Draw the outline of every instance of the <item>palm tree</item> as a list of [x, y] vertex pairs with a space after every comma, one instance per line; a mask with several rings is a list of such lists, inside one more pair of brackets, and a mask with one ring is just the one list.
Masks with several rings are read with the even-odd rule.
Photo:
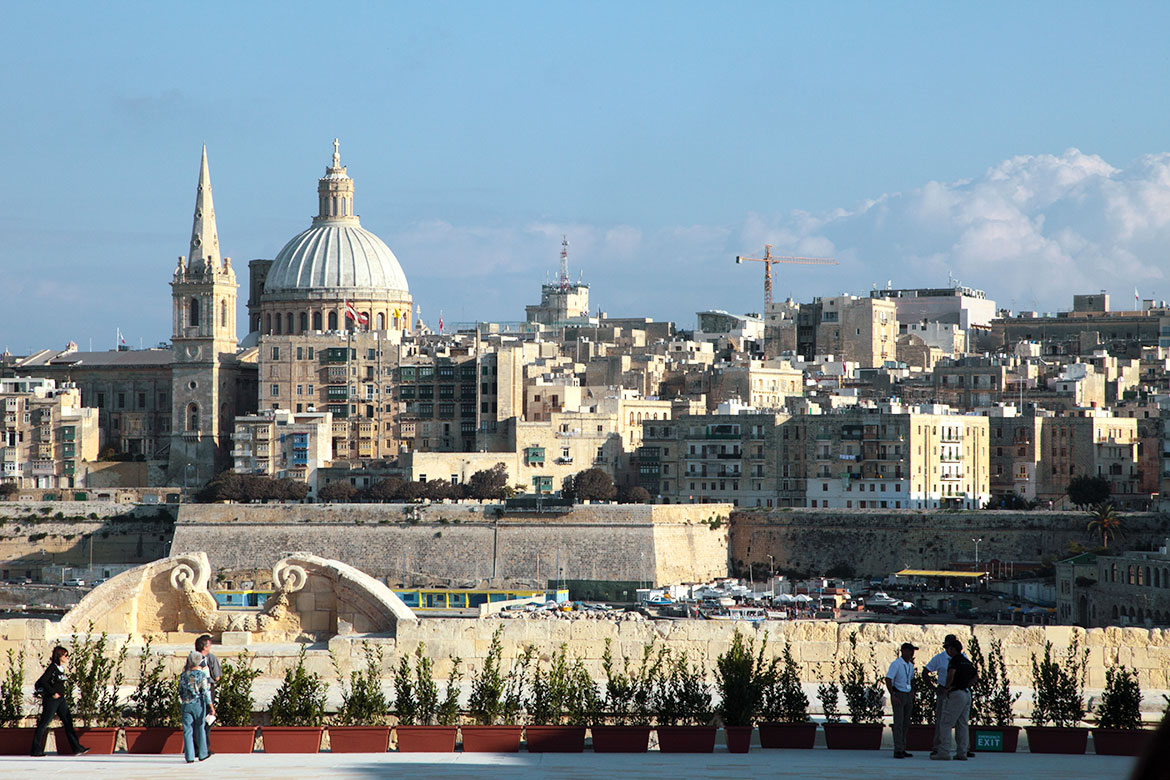
[[1087, 530], [1091, 532], [1097, 531], [1101, 533], [1103, 547], [1108, 547], [1110, 538], [1115, 537], [1121, 532], [1122, 520], [1111, 502], [1103, 502], [1094, 506], [1092, 512], [1092, 520], [1088, 523]]

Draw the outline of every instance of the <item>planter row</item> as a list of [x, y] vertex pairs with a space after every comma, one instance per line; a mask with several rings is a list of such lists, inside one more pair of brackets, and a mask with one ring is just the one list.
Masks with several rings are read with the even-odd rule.
[[[462, 732], [464, 752], [518, 752], [526, 735], [528, 752], [583, 752], [586, 727], [562, 726], [467, 726], [395, 726], [399, 752], [454, 752], [458, 731]], [[599, 753], [646, 753], [651, 731], [656, 729], [662, 753], [709, 753], [714, 750], [717, 728], [704, 726], [592, 726], [593, 751]], [[328, 727], [332, 753], [387, 752], [392, 727], [335, 727]], [[325, 727], [265, 727], [262, 732], [265, 753], [318, 753]], [[1086, 753], [1089, 728], [1026, 728], [1031, 753]], [[823, 725], [828, 749], [880, 750], [884, 724], [837, 724]], [[177, 754], [182, 752], [182, 731], [175, 728], [124, 728], [128, 753]], [[815, 743], [817, 724], [759, 724], [761, 748], [811, 749]], [[1093, 729], [1095, 752], [1102, 755], [1140, 755], [1154, 732]], [[971, 749], [987, 752], [1016, 752], [1020, 727], [970, 727]], [[216, 727], [211, 730], [210, 749], [218, 753], [252, 753], [258, 727]], [[116, 743], [118, 728], [77, 728], [80, 741], [95, 754], [113, 754]], [[34, 728], [0, 729], [0, 755], [27, 755], [31, 750]], [[743, 753], [749, 750], [753, 727], [726, 727], [725, 732], [729, 752]], [[934, 726], [911, 726], [907, 742], [910, 750], [930, 751], [933, 744]], [[70, 749], [61, 729], [54, 729], [57, 751], [64, 754]]]

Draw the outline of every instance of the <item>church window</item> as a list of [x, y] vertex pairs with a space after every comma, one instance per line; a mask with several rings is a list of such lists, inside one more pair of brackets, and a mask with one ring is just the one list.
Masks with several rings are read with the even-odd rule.
[[272, 360], [279, 360], [279, 346], [272, 346]]
[[200, 310], [198, 298], [192, 297], [189, 302], [188, 311], [188, 325], [191, 327], [197, 327], [200, 323]]
[[265, 315], [266, 322], [265, 329], [265, 333], [271, 335], [273, 331], [272, 330], [272, 317], [271, 312]]
[[278, 335], [282, 333], [282, 317], [278, 314], [274, 318], [274, 327], [273, 334]]
[[117, 405], [119, 409], [125, 409], [125, 393], [119, 392], [117, 395]]
[[337, 330], [337, 312], [331, 311], [328, 316], [328, 330]]
[[285, 332], [291, 335], [294, 331], [294, 317], [291, 312], [286, 315], [286, 325]]
[[318, 331], [322, 329], [322, 317], [321, 312], [313, 312], [312, 319], [313, 329]]
[[385, 330], [385, 313], [378, 313], [377, 318], [377, 331]]
[[194, 403], [190, 403], [187, 408], [187, 430], [190, 432], [198, 431], [199, 427], [199, 412], [198, 405]]
[[227, 328], [227, 308], [226, 301], [221, 301], [220, 311], [221, 313], [221, 327]]
[[302, 311], [299, 316], [299, 333], [304, 333], [308, 328], [308, 314]]
[[146, 392], [138, 392], [138, 409], [146, 409]]

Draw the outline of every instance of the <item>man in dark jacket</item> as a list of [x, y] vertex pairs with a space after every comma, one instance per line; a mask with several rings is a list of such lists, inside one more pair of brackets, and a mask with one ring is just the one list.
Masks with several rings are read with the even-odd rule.
[[59, 717], [71, 750], [74, 755], [81, 755], [89, 752], [89, 748], [84, 748], [80, 743], [73, 724], [65, 687], [65, 668], [68, 658], [68, 651], [63, 646], [56, 646], [52, 653], [52, 661], [34, 685], [34, 690], [42, 699], [43, 709], [37, 725], [33, 740], [31, 756], [43, 756], [47, 731], [54, 717]]

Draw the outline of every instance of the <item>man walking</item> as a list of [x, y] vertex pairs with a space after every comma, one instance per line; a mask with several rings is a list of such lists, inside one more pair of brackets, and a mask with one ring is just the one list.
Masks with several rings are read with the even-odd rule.
[[201, 665], [207, 671], [211, 686], [211, 690], [213, 701], [216, 692], [216, 688], [222, 675], [222, 668], [219, 660], [211, 651], [212, 639], [210, 635], [204, 634], [197, 638], [195, 642], [195, 650], [203, 656], [203, 661]]
[[913, 659], [917, 647], [907, 641], [901, 645], [900, 656], [891, 663], [884, 682], [890, 694], [893, 713], [894, 758], [899, 759], [908, 758], [913, 755], [906, 751], [906, 737], [911, 718], [913, 705], [912, 684], [914, 674]]
[[956, 639], [943, 645], [949, 657], [943, 706], [938, 725], [939, 747], [929, 756], [933, 760], [968, 760], [969, 734], [968, 720], [971, 702], [970, 687], [976, 676], [975, 670], [969, 659], [962, 654], [962, 644]]

